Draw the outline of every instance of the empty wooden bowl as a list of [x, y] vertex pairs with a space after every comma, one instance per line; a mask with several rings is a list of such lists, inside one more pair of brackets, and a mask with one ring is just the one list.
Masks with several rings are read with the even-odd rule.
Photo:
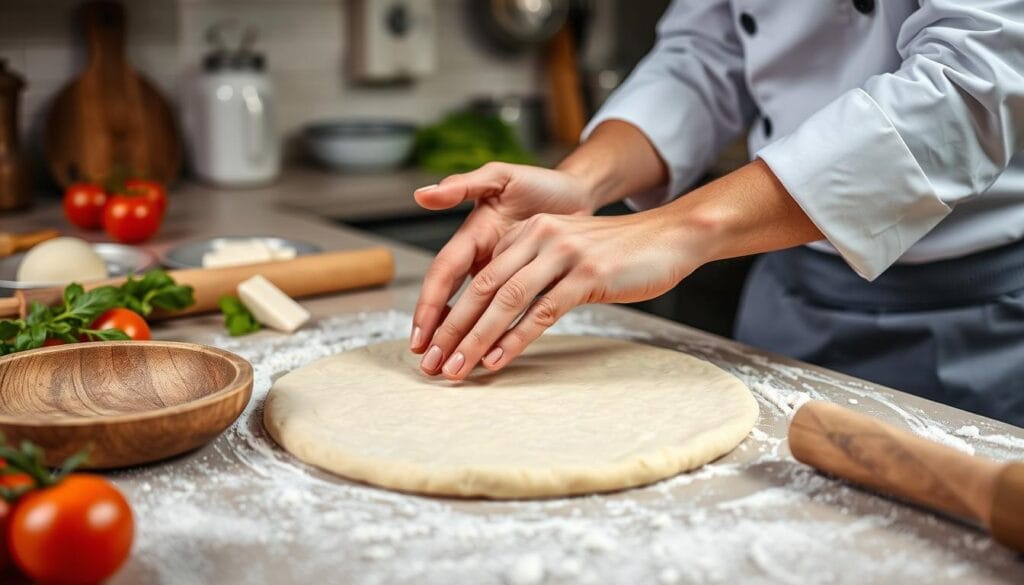
[[252, 367], [247, 361], [230, 352], [195, 344], [156, 341], [136, 342], [125, 341], [72, 344], [28, 351], [0, 358], [0, 429], [12, 446], [26, 439], [46, 449], [46, 464], [56, 465], [88, 445], [93, 445], [86, 467], [113, 468], [155, 461], [191, 450], [214, 439], [238, 417], [250, 399], [252, 386]]

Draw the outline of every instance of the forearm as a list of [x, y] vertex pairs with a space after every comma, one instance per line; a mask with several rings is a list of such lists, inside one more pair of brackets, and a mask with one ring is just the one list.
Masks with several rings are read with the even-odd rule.
[[668, 180], [667, 167], [651, 143], [641, 131], [631, 124], [616, 120], [609, 120], [596, 127], [590, 137], [557, 166], [557, 170], [567, 172], [585, 182], [592, 201], [594, 210], [622, 199], [630, 195], [664, 185]]
[[715, 181], [701, 187], [668, 205], [644, 213], [659, 218], [664, 227], [677, 235], [679, 246], [692, 250], [698, 264], [724, 259], [783, 249], [823, 239], [823, 235], [787, 191], [764, 162], [757, 159], [743, 167]]

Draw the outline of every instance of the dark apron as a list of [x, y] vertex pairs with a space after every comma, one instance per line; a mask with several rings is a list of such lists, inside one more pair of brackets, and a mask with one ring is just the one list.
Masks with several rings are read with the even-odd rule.
[[742, 342], [1024, 427], [1024, 244], [1018, 243], [964, 257], [918, 265], [895, 265], [871, 283], [856, 275], [840, 257], [803, 247], [764, 255], [755, 263], [744, 290], [737, 319], [736, 336]]

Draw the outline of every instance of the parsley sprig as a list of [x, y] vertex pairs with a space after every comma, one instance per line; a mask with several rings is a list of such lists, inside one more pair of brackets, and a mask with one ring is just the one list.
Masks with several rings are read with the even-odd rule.
[[129, 277], [121, 286], [103, 286], [87, 291], [79, 283], [72, 283], [65, 288], [61, 303], [52, 307], [36, 302], [31, 303], [25, 319], [0, 320], [0, 355], [41, 347], [48, 338], [73, 343], [81, 340], [98, 341], [125, 340], [129, 338], [123, 331], [116, 329], [95, 330], [90, 326], [103, 312], [116, 307], [125, 307], [146, 317], [155, 309], [176, 310], [183, 309], [194, 303], [193, 287], [179, 285], [163, 270], [152, 270], [140, 278]]

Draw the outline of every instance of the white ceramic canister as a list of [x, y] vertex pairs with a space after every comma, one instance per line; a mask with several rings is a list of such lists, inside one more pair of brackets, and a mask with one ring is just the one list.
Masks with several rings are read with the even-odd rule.
[[201, 179], [222, 186], [242, 187], [262, 184], [274, 180], [280, 172], [281, 158], [281, 145], [275, 121], [274, 95], [272, 85], [264, 70], [264, 61], [261, 55], [247, 51], [231, 53], [221, 52], [212, 54], [205, 59], [203, 70], [196, 80], [190, 101], [189, 127], [192, 168]]

